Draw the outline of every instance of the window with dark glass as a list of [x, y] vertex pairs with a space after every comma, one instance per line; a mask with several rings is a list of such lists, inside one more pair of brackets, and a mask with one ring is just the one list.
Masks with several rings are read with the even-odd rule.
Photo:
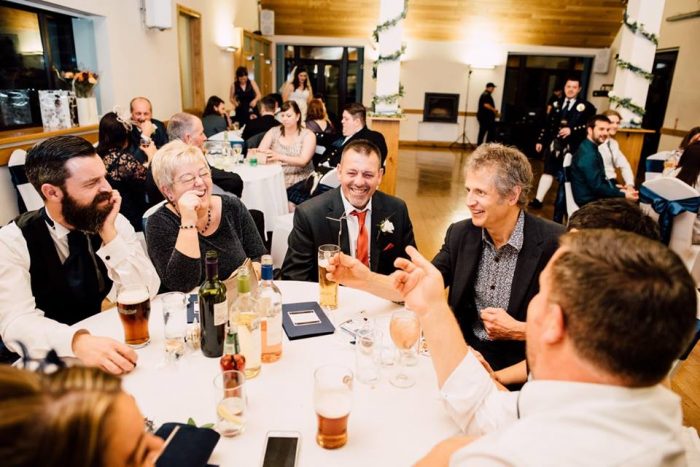
[[71, 17], [8, 2], [0, 1], [0, 130], [37, 126], [41, 125], [37, 90], [58, 89], [66, 85], [59, 80], [54, 70], [65, 71], [75, 71], [77, 65]]

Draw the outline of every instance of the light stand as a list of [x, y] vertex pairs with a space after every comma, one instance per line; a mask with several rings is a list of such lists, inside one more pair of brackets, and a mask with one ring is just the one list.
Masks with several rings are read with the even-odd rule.
[[470, 65], [468, 65], [468, 74], [466, 90], [465, 103], [465, 113], [463, 123], [463, 127], [461, 135], [452, 143], [450, 144], [449, 148], [452, 149], [458, 145], [464, 148], [473, 148], [474, 146], [468, 138], [466, 129], [467, 123], [467, 118], [469, 98], [470, 83], [471, 79], [471, 75], [473, 71]]

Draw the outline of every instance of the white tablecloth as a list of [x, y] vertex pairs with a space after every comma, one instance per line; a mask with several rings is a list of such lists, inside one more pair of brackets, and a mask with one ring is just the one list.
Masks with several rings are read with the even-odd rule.
[[[336, 450], [325, 450], [317, 445], [315, 439], [317, 424], [312, 401], [314, 369], [325, 364], [342, 364], [354, 369], [354, 347], [343, 332], [337, 329], [335, 334], [290, 342], [284, 337], [282, 358], [277, 362], [263, 365], [260, 375], [247, 383], [248, 399], [246, 432], [236, 438], [221, 438], [209, 462], [225, 466], [257, 466], [261, 464], [266, 433], [271, 430], [290, 430], [300, 432], [302, 437], [298, 466], [407, 466], [424, 456], [431, 447], [444, 438], [457, 434], [458, 430], [443, 409], [430, 359], [419, 355], [417, 366], [408, 368], [417, 379], [416, 385], [408, 389], [395, 388], [388, 381], [388, 374], [382, 374], [382, 381], [374, 388], [355, 381], [353, 407], [349, 418], [348, 445]], [[124, 386], [135, 398], [142, 412], [158, 424], [166, 422], [186, 422], [190, 416], [200, 425], [216, 421], [212, 380], [220, 372], [218, 358], [210, 359], [197, 352], [190, 351], [177, 364], [163, 368], [163, 323], [160, 304], [156, 298], [152, 305], [150, 324], [151, 344], [137, 351], [139, 358], [137, 368], [124, 378]], [[353, 289], [341, 287], [339, 291], [339, 309], [328, 314], [336, 325], [366, 309], [366, 315], [388, 326], [388, 316], [397, 306], [390, 302]], [[74, 326], [88, 329], [95, 334], [123, 339], [122, 327], [115, 308], [89, 318]], [[314, 283], [292, 282], [278, 282], [285, 303], [318, 300], [318, 285]]]

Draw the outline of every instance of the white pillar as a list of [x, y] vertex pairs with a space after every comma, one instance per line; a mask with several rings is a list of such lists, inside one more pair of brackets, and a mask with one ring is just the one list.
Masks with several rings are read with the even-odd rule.
[[[656, 45], [638, 33], [633, 32], [623, 23], [619, 54], [619, 58], [628, 62], [646, 71], [652, 71], [656, 49]], [[665, 0], [629, 0], [627, 7], [627, 12], [630, 22], [642, 25], [645, 31], [658, 36], [663, 14]], [[629, 70], [617, 68], [613, 88], [615, 95], [621, 98], [630, 98], [632, 102], [644, 108], [646, 102], [650, 81]], [[616, 109], [621, 113], [623, 121], [628, 122], [637, 116], [632, 112], [622, 107]]]
[[[400, 61], [381, 62], [377, 68], [376, 95], [380, 96], [385, 95], [393, 95], [399, 93], [400, 69]], [[379, 56], [385, 56], [391, 55], [402, 47], [403, 19], [397, 25], [379, 33]], [[399, 16], [403, 10], [404, 2], [400, 0], [381, 0], [378, 24], [381, 24]], [[378, 103], [375, 108], [376, 113], [385, 114], [393, 114], [398, 112], [398, 102], [392, 103]]]

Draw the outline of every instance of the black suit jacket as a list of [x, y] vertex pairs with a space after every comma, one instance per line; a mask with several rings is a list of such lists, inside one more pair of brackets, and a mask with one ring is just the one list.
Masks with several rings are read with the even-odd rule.
[[566, 98], [562, 97], [553, 103], [552, 109], [547, 117], [545, 125], [542, 129], [538, 138], [538, 142], [546, 147], [558, 134], [562, 120], [566, 120], [566, 127], [571, 128], [571, 134], [563, 142], [568, 143], [570, 152], [574, 153], [577, 149], [579, 145], [587, 137], [587, 121], [596, 114], [596, 107], [592, 104], [584, 99], [577, 97], [570, 111], [563, 111], [563, 106]]
[[[470, 346], [482, 353], [495, 371], [525, 359], [525, 346], [523, 341], [482, 341], [473, 336], [472, 325], [479, 316], [479, 312], [476, 308], [474, 287], [483, 246], [482, 228], [474, 226], [470, 219], [450, 225], [443, 246], [432, 262], [441, 272], [446, 286], [450, 287], [448, 301], [459, 323], [464, 336]], [[564, 230], [562, 225], [525, 213], [524, 240], [517, 260], [507, 312], [519, 321], [525, 321], [529, 302], [539, 290], [538, 278], [540, 273], [558, 247], [558, 239]]]
[[[141, 164], [147, 160], [147, 156], [140, 148], [141, 131], [136, 125], [132, 125], [131, 131], [129, 135], [129, 151]], [[165, 125], [160, 121], [152, 118], [151, 121], [154, 125], [156, 129], [151, 136], [151, 138], [155, 145], [158, 149], [164, 145], [169, 141]]]
[[[288, 239], [288, 248], [281, 272], [283, 279], [318, 282], [318, 272], [317, 249], [322, 244], [337, 244], [340, 223], [326, 218], [340, 219], [344, 212], [344, 208], [340, 193], [340, 188], [336, 188], [311, 199], [297, 206], [294, 216], [294, 227]], [[370, 269], [381, 274], [389, 274], [395, 270], [393, 263], [397, 257], [406, 257], [405, 248], [409, 245], [415, 246], [414, 236], [406, 205], [403, 201], [395, 197], [376, 191], [372, 198], [370, 242]], [[347, 224], [344, 219], [340, 241], [341, 250], [346, 254], [350, 254]], [[385, 219], [389, 219], [394, 226], [394, 233], [380, 232], [378, 226]]]
[[343, 143], [345, 136], [342, 137], [330, 148], [326, 150], [330, 152], [327, 160], [332, 168], [338, 165], [341, 159], [343, 148], [352, 141], [362, 139], [367, 140], [375, 144], [380, 151], [382, 166], [384, 165], [388, 152], [387, 146], [384, 137], [381, 133], [371, 130], [365, 126]]
[[275, 119], [274, 115], [265, 115], [255, 119], [249, 120], [244, 129], [242, 134], [242, 138], [246, 141], [253, 136], [257, 135], [257, 134], [266, 132], [270, 129], [281, 124], [280, 122]]

